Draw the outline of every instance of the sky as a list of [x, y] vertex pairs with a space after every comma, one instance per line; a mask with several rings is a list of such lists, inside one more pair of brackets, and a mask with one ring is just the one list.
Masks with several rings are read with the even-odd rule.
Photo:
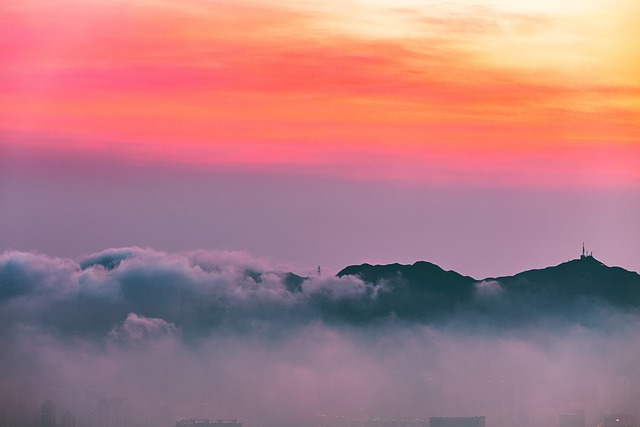
[[332, 273], [349, 264], [429, 261], [477, 278], [512, 274], [525, 269], [557, 264], [579, 255], [583, 241], [602, 262], [640, 271], [640, 69], [639, 4], [634, 0], [531, 1], [477, 0], [216, 1], [27, 0], [0, 4], [0, 250], [23, 250], [77, 258], [109, 248], [137, 246], [166, 251], [240, 250], [287, 265], [300, 274], [320, 266]]

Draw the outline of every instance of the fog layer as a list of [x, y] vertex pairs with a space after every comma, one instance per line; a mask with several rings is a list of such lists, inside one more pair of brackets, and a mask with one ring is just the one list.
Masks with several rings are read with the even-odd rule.
[[437, 300], [417, 314], [410, 294], [397, 298], [398, 281], [388, 280], [372, 285], [353, 275], [300, 277], [243, 253], [197, 251], [175, 255], [142, 248], [111, 249], [79, 260], [61, 259], [35, 253], [7, 252], [0, 255], [0, 415], [3, 425], [31, 425], [35, 411], [48, 399], [77, 418], [77, 425], [94, 425], [98, 402], [114, 398], [128, 406], [127, 425], [171, 426], [177, 418], [237, 418], [249, 425], [313, 425], [321, 414], [349, 419], [374, 417], [411, 419], [435, 416], [487, 416], [487, 427], [556, 425], [560, 411], [585, 409], [588, 423], [594, 425], [604, 413], [637, 414], [640, 331], [639, 316], [634, 308], [619, 309], [603, 301], [582, 299], [577, 303], [567, 302], [567, 311], [547, 311], [545, 300], [516, 301], [495, 281], [473, 281], [467, 299], [436, 311]]

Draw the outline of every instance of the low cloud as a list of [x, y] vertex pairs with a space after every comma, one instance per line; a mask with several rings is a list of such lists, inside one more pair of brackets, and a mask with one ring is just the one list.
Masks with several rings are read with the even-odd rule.
[[437, 298], [413, 288], [398, 278], [371, 285], [354, 276], [303, 278], [244, 253], [198, 251], [175, 254], [140, 248], [111, 249], [77, 261], [24, 252], [6, 252], [0, 255], [0, 402], [0, 417], [4, 424], [27, 425], [40, 404], [48, 399], [76, 416], [78, 426], [93, 425], [98, 408], [125, 402], [131, 409], [129, 426], [171, 426], [177, 418], [238, 418], [250, 426], [317, 425], [317, 414], [333, 416], [322, 421], [374, 417], [411, 419], [433, 416], [486, 416], [488, 427], [556, 425], [559, 412], [571, 409], [584, 409], [592, 425], [606, 412], [638, 413], [640, 324], [637, 313], [594, 300], [567, 306], [566, 312], [545, 309], [541, 302], [508, 292], [497, 279], [474, 283], [461, 302], [436, 310]]
[[130, 313], [122, 324], [115, 327], [109, 332], [109, 337], [117, 340], [130, 341], [138, 341], [144, 339], [161, 337], [173, 335], [178, 332], [178, 328], [174, 325], [161, 319], [153, 318], [148, 318], [140, 316], [134, 313]]

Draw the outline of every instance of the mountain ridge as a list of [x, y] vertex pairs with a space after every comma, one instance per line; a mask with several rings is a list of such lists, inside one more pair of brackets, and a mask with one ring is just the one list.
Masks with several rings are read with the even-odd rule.
[[[549, 267], [528, 270], [509, 276], [491, 277], [479, 280], [451, 270], [447, 271], [434, 264], [421, 261], [408, 265], [399, 264], [375, 265], [365, 264], [348, 266], [337, 273], [337, 277], [354, 276], [373, 286], [385, 288], [392, 300], [414, 300], [415, 304], [422, 304], [424, 311], [437, 307], [446, 307], [449, 312], [457, 310], [484, 310], [489, 302], [493, 309], [500, 306], [500, 311], [531, 313], [537, 311], [561, 315], [572, 311], [586, 317], [591, 307], [609, 306], [629, 310], [640, 311], [640, 274], [617, 267], [609, 267], [592, 256], [588, 255]], [[401, 293], [406, 293], [403, 299], [398, 297]]]
[[618, 270], [639, 275], [640, 273], [632, 270], [628, 270], [619, 266], [610, 266], [600, 261], [591, 255], [588, 255], [583, 258], [577, 258], [562, 262], [562, 263], [550, 266], [530, 269], [515, 273], [511, 275], [495, 276], [489, 276], [481, 279], [477, 279], [471, 276], [466, 276], [452, 269], [447, 270], [432, 262], [422, 260], [409, 264], [396, 263], [384, 264], [374, 264], [366, 263], [349, 265], [340, 270], [335, 276], [342, 277], [348, 275], [358, 275], [358, 268], [365, 268], [367, 269], [378, 268], [402, 267], [401, 268], [411, 267], [422, 264], [429, 264], [436, 267], [446, 273], [455, 273], [460, 276], [470, 278], [477, 282], [492, 280], [498, 280], [507, 278], [518, 277], [530, 273], [548, 270], [568, 265], [597, 265], [612, 269]]

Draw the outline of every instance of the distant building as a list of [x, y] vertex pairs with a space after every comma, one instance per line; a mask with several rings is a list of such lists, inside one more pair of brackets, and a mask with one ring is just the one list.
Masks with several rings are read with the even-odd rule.
[[612, 415], [608, 415], [603, 417], [601, 421], [598, 425], [598, 427], [636, 427], [632, 416], [627, 414], [614, 414]]
[[491, 427], [512, 427], [517, 425], [519, 405], [519, 390], [518, 383], [514, 381], [504, 380], [487, 381], [483, 391], [485, 404], [483, 411], [489, 419]]
[[351, 427], [428, 427], [428, 422], [425, 420], [413, 420], [397, 419], [375, 418], [360, 418], [351, 421]]
[[566, 411], [560, 414], [559, 415], [559, 427], [585, 427], [586, 423], [585, 418], [585, 410], [575, 410], [573, 411]]
[[472, 417], [429, 417], [429, 427], [485, 427], [485, 416], [476, 416]]
[[218, 419], [214, 420], [204, 419], [178, 419], [176, 422], [175, 427], [242, 427], [242, 423], [235, 419]]
[[316, 415], [315, 420], [315, 427], [429, 427], [429, 423], [427, 420], [417, 419], [401, 419], [397, 418], [391, 419], [377, 417], [352, 419], [345, 417], [321, 415]]
[[132, 414], [132, 409], [128, 402], [122, 399], [114, 398], [103, 398], [98, 403], [95, 411], [94, 420], [94, 427], [128, 427], [132, 424], [131, 420]]
[[601, 398], [601, 410], [607, 414], [629, 414], [633, 413], [632, 408], [632, 384], [629, 378], [620, 376], [608, 378], [601, 386], [600, 392]]
[[350, 418], [338, 416], [322, 414], [316, 414], [314, 421], [314, 427], [349, 427], [352, 421]]
[[40, 427], [56, 427], [56, 408], [54, 404], [53, 404], [51, 400], [47, 400], [46, 402], [41, 405], [40, 418]]
[[67, 410], [67, 411], [63, 412], [60, 418], [60, 422], [59, 427], [76, 427], [76, 421], [75, 417], [71, 412]]

